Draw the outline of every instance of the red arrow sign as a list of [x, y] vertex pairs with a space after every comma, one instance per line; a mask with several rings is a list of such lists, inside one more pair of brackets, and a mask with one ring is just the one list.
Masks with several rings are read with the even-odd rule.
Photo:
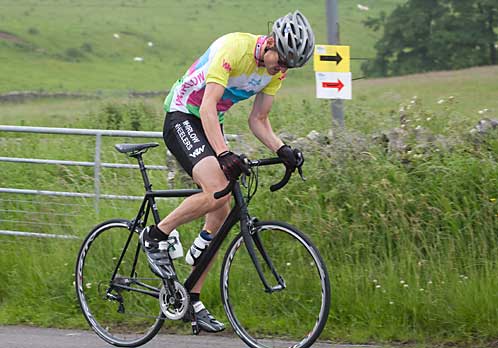
[[338, 81], [336, 82], [322, 82], [322, 87], [325, 88], [337, 88], [339, 93], [344, 86], [344, 85], [338, 78]]

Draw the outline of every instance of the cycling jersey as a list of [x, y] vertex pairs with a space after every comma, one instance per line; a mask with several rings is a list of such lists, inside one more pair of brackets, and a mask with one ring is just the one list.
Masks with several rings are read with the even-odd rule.
[[195, 61], [182, 78], [175, 82], [164, 102], [164, 111], [169, 112], [179, 111], [200, 117], [199, 110], [207, 83], [214, 82], [225, 87], [224, 93], [217, 105], [217, 109], [220, 123], [224, 121], [224, 113], [234, 104], [260, 92], [270, 95], [276, 95], [286, 74], [279, 72], [273, 76], [269, 74], [264, 66], [259, 67], [256, 59], [265, 40], [266, 36], [259, 36], [246, 33], [232, 33], [223, 36], [216, 40], [199, 59]]

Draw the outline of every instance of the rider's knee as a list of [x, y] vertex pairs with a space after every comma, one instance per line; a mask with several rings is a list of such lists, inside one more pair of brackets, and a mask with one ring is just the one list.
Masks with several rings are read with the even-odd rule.
[[213, 194], [211, 202], [211, 209], [209, 210], [217, 210], [227, 206], [230, 204], [231, 196], [230, 194], [224, 196], [218, 199], [214, 198], [214, 194]]

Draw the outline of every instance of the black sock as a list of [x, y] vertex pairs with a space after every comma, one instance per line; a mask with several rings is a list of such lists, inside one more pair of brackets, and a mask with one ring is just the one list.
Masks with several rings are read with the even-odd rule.
[[190, 295], [190, 299], [191, 303], [194, 303], [200, 301], [200, 293], [194, 293], [192, 292], [188, 295]]
[[167, 240], [168, 236], [163, 232], [155, 225], [152, 225], [149, 231], [149, 237], [157, 241], [162, 241]]

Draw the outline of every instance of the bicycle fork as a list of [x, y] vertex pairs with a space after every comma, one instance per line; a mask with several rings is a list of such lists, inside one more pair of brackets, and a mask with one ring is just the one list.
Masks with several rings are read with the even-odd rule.
[[[252, 261], [253, 262], [265, 289], [265, 292], [271, 293], [283, 290], [286, 288], [285, 280], [279, 275], [272, 262], [270, 257], [266, 251], [260, 238], [259, 233], [254, 227], [254, 223], [255, 219], [251, 219], [248, 212], [247, 206], [242, 198], [241, 190], [239, 185], [235, 185], [234, 191], [237, 202], [240, 206], [241, 222], [241, 230], [245, 245]], [[269, 268], [275, 279], [279, 284], [271, 287], [265, 276], [255, 250], [254, 245], [256, 245], [256, 248]]]

